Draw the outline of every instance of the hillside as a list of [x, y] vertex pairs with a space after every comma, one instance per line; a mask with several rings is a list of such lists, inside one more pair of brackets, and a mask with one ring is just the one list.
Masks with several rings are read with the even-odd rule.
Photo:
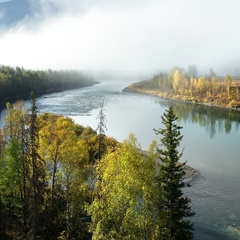
[[[39, 17], [45, 15], [46, 13], [45, 9], [44, 12], [42, 6], [42, 1], [19, 0], [9, 0], [11, 1], [4, 2], [0, 2], [0, 29], [7, 29], [16, 25], [23, 20], [28, 18], [28, 20], [36, 19], [36, 15], [37, 16]], [[50, 13], [56, 12], [59, 10], [58, 9], [57, 5], [46, 0], [47, 1], [44, 1], [45, 6], [47, 6], [47, 13]]]
[[90, 86], [98, 83], [88, 74], [84, 73], [80, 71], [67, 70], [57, 71], [50, 70], [46, 71], [41, 71], [27, 70], [23, 68], [18, 67], [14, 68], [7, 66], [2, 66], [0, 69], [0, 107], [5, 106], [6, 102], [12, 102], [18, 100], [24, 99], [29, 97], [30, 92], [34, 92], [37, 96], [48, 93], [67, 90], [68, 89], [78, 88], [86, 86]]

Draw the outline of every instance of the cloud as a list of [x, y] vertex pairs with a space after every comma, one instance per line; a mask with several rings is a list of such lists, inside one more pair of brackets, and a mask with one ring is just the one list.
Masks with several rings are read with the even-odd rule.
[[[112, 1], [108, 0], [98, 1], [94, 0], [70, 1], [56, 1], [62, 10], [53, 15], [45, 1], [41, 1], [41, 9], [45, 11], [43, 15], [39, 15], [40, 24], [29, 24], [28, 18], [16, 27], [3, 34], [0, 39], [1, 52], [0, 63], [7, 65], [22, 66], [26, 68], [41, 69], [51, 68], [56, 69], [77, 69], [99, 71], [118, 71], [146, 73], [153, 73], [176, 66], [186, 67], [190, 64], [196, 64], [199, 68], [204, 70], [214, 68], [216, 72], [221, 74], [233, 65], [236, 66], [239, 61], [240, 19], [238, 12], [240, 4], [237, 0], [221, 1], [213, 0], [208, 1], [198, 0], [194, 1], [186, 0], [179, 1], [175, 0], [170, 1], [154, 0], [145, 1], [141, 0], [132, 0]], [[31, 6], [39, 10], [39, 6]], [[40, 16], [45, 16], [42, 21]]]

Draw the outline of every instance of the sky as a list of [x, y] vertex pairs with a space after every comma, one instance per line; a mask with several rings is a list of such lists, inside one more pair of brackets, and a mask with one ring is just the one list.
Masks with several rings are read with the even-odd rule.
[[[38, 0], [42, 4], [41, 15], [37, 11], [35, 19], [27, 17], [15, 26], [0, 33], [0, 64], [35, 69], [77, 69], [87, 71], [108, 72], [126, 72], [138, 74], [154, 74], [161, 71], [166, 71], [177, 65], [186, 69], [189, 65], [195, 64], [200, 72], [207, 72], [211, 67], [219, 76], [228, 73], [233, 75], [240, 74], [240, 0], [234, 0], [125, 0], [51, 0], [62, 7], [59, 14], [50, 14], [45, 0]], [[34, 7], [33, 0], [31, 7]]]

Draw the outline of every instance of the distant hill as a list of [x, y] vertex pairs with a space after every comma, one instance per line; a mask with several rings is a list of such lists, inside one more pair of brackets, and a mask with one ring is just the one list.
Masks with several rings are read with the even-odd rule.
[[28, 0], [11, 0], [13, 1], [4, 2], [0, 3], [0, 27], [3, 28], [9, 27], [16, 24], [19, 20], [22, 20], [25, 16], [30, 14], [30, 11], [29, 4]]
[[16, 25], [21, 21], [27, 17], [28, 17], [30, 21], [32, 19], [37, 19], [34, 17], [39, 16], [44, 16], [45, 13], [46, 15], [46, 9], [45, 9], [40, 5], [44, 2], [46, 8], [47, 6], [47, 13], [56, 13], [58, 10], [57, 5], [48, 1], [49, 0], [43, 1], [35, 0], [9, 0], [11, 1], [4, 2], [0, 2], [0, 29], [6, 29]]

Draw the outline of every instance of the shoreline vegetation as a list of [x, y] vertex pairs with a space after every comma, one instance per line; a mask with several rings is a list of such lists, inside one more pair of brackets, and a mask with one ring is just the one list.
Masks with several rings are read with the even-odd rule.
[[140, 82], [134, 83], [122, 90], [128, 92], [132, 92], [151, 95], [158, 96], [162, 98], [182, 102], [198, 104], [218, 108], [225, 108], [240, 111], [240, 78], [236, 77], [232, 77], [228, 74], [224, 77], [219, 76], [217, 77], [213, 70], [210, 70], [209, 74], [202, 76], [198, 76], [196, 67], [193, 65], [189, 67], [188, 71], [178, 67], [173, 68], [169, 73], [160, 73], [155, 75], [151, 78]]
[[[186, 164], [179, 162], [178, 161], [177, 166], [181, 165], [182, 166], [185, 173], [183, 177], [183, 181], [187, 183], [188, 183], [192, 181], [201, 174], [200, 171], [197, 170]], [[142, 150], [141, 148], [137, 150], [139, 150], [139, 151], [143, 156], [145, 158], [149, 155], [149, 151], [146, 150]], [[155, 160], [157, 164], [161, 164], [157, 159]], [[117, 142], [120, 144], [123, 144], [121, 143]]]
[[63, 70], [55, 71], [50, 69], [45, 71], [35, 70], [27, 70], [23, 68], [18, 67], [14, 68], [7, 66], [0, 66], [0, 107], [5, 107], [6, 102], [10, 102], [12, 103], [18, 100], [28, 99], [31, 92], [34, 92], [35, 96], [39, 97], [45, 94], [78, 88], [89, 86], [91, 86], [99, 82], [95, 81], [91, 75], [80, 71], [72, 70]]
[[[150, 216], [149, 225], [157, 223], [152, 221], [152, 212], [155, 211], [155, 216], [160, 216], [164, 209], [159, 201], [165, 196], [162, 192], [157, 190], [159, 186], [161, 167], [158, 163], [161, 161], [165, 163], [156, 142], [152, 143], [148, 151], [141, 150], [134, 135], [130, 133], [129, 138], [121, 143], [111, 137], [106, 136], [104, 131], [105, 121], [104, 113], [100, 113], [99, 124], [102, 129], [94, 130], [90, 127], [85, 127], [74, 122], [71, 118], [49, 113], [37, 114], [36, 101], [33, 95], [31, 99], [32, 106], [29, 110], [21, 100], [13, 104], [8, 103], [4, 124], [0, 131], [0, 193], [2, 197], [0, 201], [1, 206], [0, 213], [0, 239], [15, 239], [17, 235], [24, 239], [30, 238], [34, 240], [34, 235], [43, 239], [64, 239], [70, 236], [76, 239], [94, 239], [95, 230], [96, 216], [101, 217], [102, 212], [108, 214], [111, 208], [103, 209], [95, 208], [95, 203], [103, 203], [103, 207], [106, 206], [106, 199], [113, 203], [111, 195], [108, 199], [105, 189], [100, 199], [98, 184], [107, 183], [107, 189], [113, 190], [114, 196], [121, 196], [117, 200], [118, 211], [125, 214], [126, 207], [135, 211], [136, 207], [145, 207], [139, 199], [146, 201], [147, 210], [151, 206], [150, 215], [144, 211], [137, 211], [133, 219], [146, 219]], [[178, 177], [180, 189], [194, 177], [196, 171], [190, 167], [177, 161], [181, 155], [177, 153], [174, 163], [168, 166], [178, 165], [172, 169], [177, 173], [170, 176], [174, 179]], [[180, 196], [175, 199], [180, 199], [179, 204], [182, 204], [182, 200], [186, 201], [181, 192], [176, 191]], [[192, 217], [189, 206], [186, 213], [183, 217]], [[127, 227], [133, 215], [125, 215], [130, 218], [126, 223]], [[110, 219], [118, 220], [118, 216], [113, 215]], [[103, 217], [103, 224], [108, 222], [108, 218]], [[34, 216], [33, 221], [23, 221]], [[147, 229], [151, 234], [151, 228], [145, 227], [139, 229]], [[108, 182], [113, 183], [112, 187], [108, 188]], [[130, 231], [129, 234], [134, 234], [140, 231]], [[123, 199], [128, 200], [121, 205]], [[32, 224], [35, 220], [39, 225]], [[160, 211], [154, 206], [161, 207]], [[92, 181], [97, 178], [98, 183]], [[177, 141], [182, 140], [180, 135]], [[107, 176], [106, 181], [101, 179]], [[131, 226], [122, 229], [131, 229]], [[96, 176], [96, 171], [101, 174]], [[112, 229], [116, 225], [110, 225]], [[170, 211], [179, 210], [175, 208]], [[156, 239], [151, 237], [146, 239]]]
[[[80, 71], [70, 70], [64, 70], [54, 71], [50, 69], [46, 71], [34, 70], [26, 70], [26, 69], [17, 67], [15, 68], [7, 66], [0, 66], [0, 108], [4, 108], [7, 102], [13, 103], [20, 100], [28, 99], [30, 92], [34, 92], [35, 96], [40, 96], [51, 93], [78, 88], [92, 86], [99, 83], [98, 81], [94, 80], [91, 76]], [[199, 174], [199, 172], [189, 166], [185, 165], [184, 168], [186, 173], [184, 177], [185, 181], [191, 181], [193, 177]]]

